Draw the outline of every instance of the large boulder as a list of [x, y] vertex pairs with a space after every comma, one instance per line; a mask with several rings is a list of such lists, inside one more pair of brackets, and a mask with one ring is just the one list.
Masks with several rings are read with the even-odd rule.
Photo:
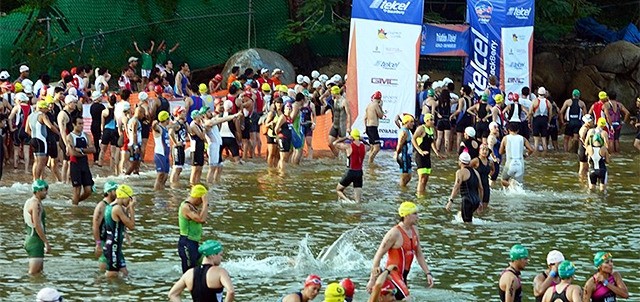
[[636, 66], [635, 70], [631, 73], [631, 78], [638, 84], [636, 85], [640, 85], [640, 63]]
[[627, 109], [631, 109], [635, 107], [635, 102], [636, 98], [640, 95], [640, 86], [634, 81], [623, 76], [617, 76], [609, 85], [607, 91], [615, 91], [617, 95], [617, 100], [621, 102]]
[[276, 68], [282, 69], [284, 73], [281, 78], [282, 84], [290, 84], [294, 82], [296, 76], [294, 67], [288, 60], [278, 53], [269, 50], [257, 48], [253, 48], [240, 51], [231, 56], [227, 61], [222, 71], [222, 75], [224, 76], [223, 84], [223, 88], [227, 88], [226, 85], [227, 79], [233, 67], [239, 65], [241, 72], [250, 67], [252, 67], [258, 74], [262, 68], [268, 68], [271, 72]]
[[564, 93], [566, 89], [566, 85], [563, 65], [559, 58], [555, 54], [548, 52], [544, 52], [535, 56], [533, 62], [533, 86], [543, 86], [550, 92], [554, 99], [561, 97]]
[[345, 75], [347, 71], [347, 65], [346, 61], [338, 59], [334, 59], [329, 62], [330, 63], [325, 66], [321, 67], [318, 69], [321, 74], [325, 74], [329, 77], [331, 78], [334, 74], [339, 74], [341, 77]]
[[608, 45], [603, 51], [589, 59], [585, 64], [590, 65], [595, 65], [599, 71], [621, 74], [625, 74], [635, 69], [640, 61], [640, 48], [629, 42], [623, 41], [618, 41]]
[[572, 80], [567, 89], [566, 95], [570, 95], [572, 89], [580, 89], [582, 99], [589, 103], [590, 103], [598, 99], [598, 92], [607, 87], [610, 81], [606, 79], [600, 74], [595, 66], [591, 65], [587, 65], [572, 74]]

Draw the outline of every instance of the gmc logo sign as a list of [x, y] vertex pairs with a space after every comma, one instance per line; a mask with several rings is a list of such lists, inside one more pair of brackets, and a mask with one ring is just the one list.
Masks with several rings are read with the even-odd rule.
[[371, 78], [371, 83], [374, 84], [390, 86], [397, 86], [398, 84], [398, 80], [396, 79], [375, 78], [374, 78]]

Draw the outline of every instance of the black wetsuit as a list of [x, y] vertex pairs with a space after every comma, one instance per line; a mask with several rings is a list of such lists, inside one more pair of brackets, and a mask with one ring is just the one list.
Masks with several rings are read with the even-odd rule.
[[[509, 272], [514, 274], [518, 280], [520, 285], [515, 291], [514, 296], [514, 302], [521, 302], [522, 300], [522, 294], [521, 279], [520, 277], [521, 273], [519, 272], [514, 270], [513, 268], [509, 267], [509, 268], [502, 272], [502, 274]], [[503, 302], [506, 300], [506, 292], [499, 288], [499, 292], [500, 300]]]
[[485, 164], [482, 163], [482, 160], [479, 159], [479, 165], [477, 169], [478, 172], [480, 176], [480, 181], [483, 187], [483, 195], [481, 201], [484, 203], [489, 203], [490, 199], [489, 180], [490, 179], [491, 167], [494, 163], [489, 159], [487, 159], [487, 163]]
[[478, 194], [478, 190], [480, 182], [473, 168], [467, 167], [465, 168], [470, 172], [470, 177], [466, 180], [462, 181], [460, 187], [460, 193], [462, 197], [461, 211], [463, 222], [471, 222], [473, 218], [473, 214], [480, 204], [480, 198]]
[[193, 277], [193, 287], [191, 291], [191, 295], [194, 302], [223, 302], [222, 295], [224, 288], [218, 288], [212, 289], [207, 286], [207, 274], [208, 270], [213, 266], [209, 264], [205, 264], [194, 268]]

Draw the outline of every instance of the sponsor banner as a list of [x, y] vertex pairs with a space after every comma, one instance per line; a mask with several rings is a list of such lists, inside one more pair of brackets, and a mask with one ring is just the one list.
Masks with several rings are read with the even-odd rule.
[[469, 25], [434, 24], [424, 24], [422, 28], [421, 48], [420, 55], [439, 56], [468, 56], [469, 42]]
[[422, 24], [424, 5], [424, 0], [353, 0], [352, 9], [352, 18], [375, 20], [399, 23], [416, 24]]
[[516, 27], [533, 26], [534, 24], [535, 7], [534, 0], [511, 0], [507, 2], [505, 27]]
[[470, 36], [469, 55], [466, 64], [464, 76], [464, 83], [469, 85], [477, 94], [481, 94], [488, 86], [488, 78], [492, 75], [496, 76], [501, 84], [501, 76], [501, 28], [504, 26], [506, 18], [506, 0], [467, 0], [467, 14], [470, 27]]
[[517, 27], [502, 28], [503, 64], [503, 90], [507, 92], [520, 92], [523, 87], [531, 87], [531, 76], [532, 68], [531, 64], [533, 39], [533, 26]]
[[364, 121], [366, 107], [371, 101], [371, 95], [376, 91], [380, 91], [383, 96], [383, 106], [384, 116], [379, 122], [379, 135], [385, 142], [384, 147], [389, 148], [395, 146], [398, 129], [393, 121], [398, 114], [414, 111], [415, 93], [415, 77], [419, 55], [419, 45], [421, 34], [421, 25], [396, 23], [352, 18], [351, 23], [352, 29], [350, 42], [357, 41], [356, 47], [350, 47], [348, 67], [347, 99], [349, 100], [352, 115], [355, 119], [352, 128], [357, 128], [363, 133], [366, 128]]

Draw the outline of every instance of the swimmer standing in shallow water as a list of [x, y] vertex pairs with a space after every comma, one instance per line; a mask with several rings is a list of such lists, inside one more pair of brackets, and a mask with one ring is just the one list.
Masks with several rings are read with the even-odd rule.
[[[341, 200], [350, 201], [344, 193], [344, 189], [353, 183], [354, 189], [354, 198], [356, 203], [361, 201], [363, 181], [363, 174], [362, 167], [365, 155], [369, 148], [365, 143], [360, 140], [360, 133], [358, 129], [353, 129], [348, 137], [339, 138], [332, 143], [336, 149], [345, 151], [347, 156], [347, 165], [349, 169], [345, 175], [340, 181], [336, 188], [337, 195]], [[351, 139], [350, 143], [344, 143], [347, 139]]]
[[[522, 136], [518, 134], [520, 127], [519, 123], [510, 122], [508, 126], [509, 134], [504, 137], [501, 143], [500, 150], [499, 149], [500, 154], [506, 154], [506, 161], [502, 175], [502, 184], [504, 187], [508, 187], [512, 178], [520, 184], [522, 184], [525, 170], [524, 158], [535, 151], [528, 141]], [[525, 154], [524, 151], [525, 147], [530, 153]]]

